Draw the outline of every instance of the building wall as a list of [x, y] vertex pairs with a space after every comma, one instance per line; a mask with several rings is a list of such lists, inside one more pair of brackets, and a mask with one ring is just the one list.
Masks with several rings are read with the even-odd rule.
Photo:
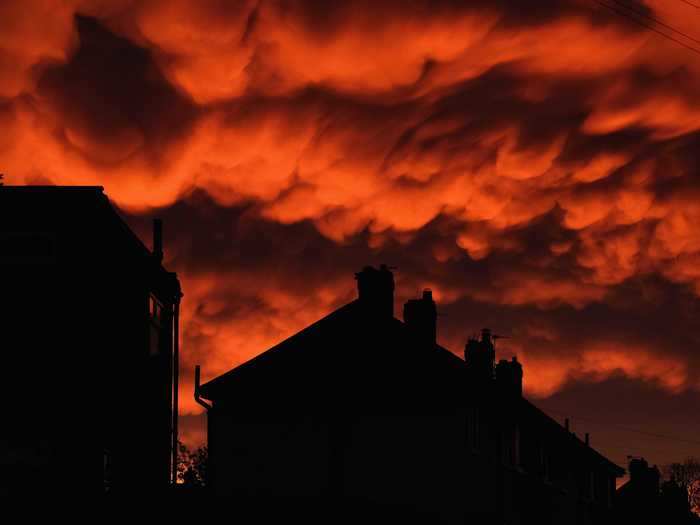
[[[466, 447], [466, 420], [460, 414], [427, 416], [357, 414], [328, 420], [320, 416], [281, 420], [254, 419], [251, 415], [234, 414], [220, 406], [209, 411], [210, 482], [215, 495], [246, 499], [297, 500], [320, 501], [327, 502], [342, 498], [355, 512], [366, 508], [369, 513], [421, 517], [432, 523], [463, 523], [467, 512], [464, 503], [470, 497], [468, 479], [475, 475], [469, 472]], [[482, 505], [482, 500], [474, 499], [471, 512]]]
[[465, 443], [466, 437], [466, 420], [459, 414], [424, 414], [408, 415], [385, 414], [352, 419], [349, 423], [347, 443], [343, 445], [344, 494], [351, 499], [404, 508], [408, 513], [422, 516], [434, 522], [463, 523], [465, 510], [466, 479], [474, 474], [468, 471]]
[[219, 496], [266, 500], [316, 499], [329, 497], [331, 489], [330, 455], [331, 437], [330, 426], [328, 422], [308, 417], [291, 418], [283, 414], [263, 419], [251, 413], [236, 413], [216, 407], [208, 413], [209, 453], [209, 481], [215, 494]]
[[573, 523], [582, 524], [606, 523], [610, 515], [612, 501], [610, 492], [614, 486], [614, 475], [607, 466], [596, 460], [596, 456], [573, 436], [562, 428], [543, 424], [542, 418], [533, 418], [531, 413], [517, 410], [518, 403], [508, 402], [505, 408], [497, 405], [486, 403], [479, 406], [485, 418], [481, 426], [485, 428], [486, 440], [491, 446], [483, 452], [489, 457], [496, 459], [496, 464], [485, 467], [496, 473], [497, 508], [502, 522], [514, 524], [535, 522], [545, 524]]
[[50, 191], [19, 204], [6, 187], [0, 191], [0, 240], [38, 237], [47, 240], [46, 254], [28, 261], [16, 256], [28, 247], [19, 243], [11, 254], [5, 244], [0, 251], [0, 343], [7, 375], [0, 388], [3, 399], [8, 400], [3, 434], [0, 438], [0, 471], [14, 473], [0, 480], [0, 493], [102, 493], [98, 482], [100, 459], [104, 462], [105, 449], [111, 454], [111, 468], [115, 481], [150, 489], [159, 484], [168, 484], [170, 439], [168, 364], [149, 362], [147, 294], [160, 284], [155, 282], [143, 250], [116, 219], [97, 199], [82, 207], [68, 205], [58, 213]]
[[[593, 500], [586, 491], [591, 470], [602, 479], [613, 480], [611, 474], [577, 456], [577, 452], [536, 426], [520, 420], [518, 452], [508, 448], [518, 416], [514, 413], [504, 419], [502, 413], [494, 420], [493, 413], [482, 413], [479, 425], [473, 425], [474, 412], [413, 413], [350, 413], [330, 420], [304, 416], [266, 417], [264, 411], [251, 408], [246, 414], [220, 405], [209, 412], [210, 480], [215, 494], [235, 497], [242, 501], [249, 499], [324, 501], [343, 499], [347, 508], [372, 509], [371, 514], [411, 516], [429, 523], [463, 523], [470, 520], [487, 523], [593, 524], [606, 523], [610, 509], [607, 491], [601, 484]], [[538, 444], [547, 441], [548, 464], [543, 462]]]

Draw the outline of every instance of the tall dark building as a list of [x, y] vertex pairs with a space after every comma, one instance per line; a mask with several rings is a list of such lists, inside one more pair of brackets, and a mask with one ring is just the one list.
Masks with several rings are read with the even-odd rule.
[[[38, 494], [89, 494], [103, 491], [153, 493], [167, 488], [173, 477], [173, 446], [177, 437], [177, 388], [178, 320], [181, 291], [177, 277], [162, 266], [163, 247], [160, 222], [155, 222], [153, 247], [150, 251], [124, 223], [100, 187], [4, 187], [0, 187], [0, 351], [2, 355], [2, 431], [0, 438], [0, 495], [32, 492]], [[104, 489], [99, 486], [99, 471], [103, 472]]]
[[615, 479], [625, 472], [531, 404], [522, 395], [522, 367], [516, 359], [496, 361], [493, 333], [485, 329], [479, 338], [467, 341], [464, 360], [436, 343], [437, 309], [430, 291], [405, 304], [403, 322], [394, 317], [394, 281], [392, 273], [385, 267], [367, 267], [356, 275], [359, 297], [251, 360], [196, 389], [194, 397], [208, 408], [209, 484], [214, 494], [232, 499], [231, 518], [248, 513], [258, 516], [292, 516], [324, 522], [421, 523], [593, 524], [608, 520], [615, 492]]

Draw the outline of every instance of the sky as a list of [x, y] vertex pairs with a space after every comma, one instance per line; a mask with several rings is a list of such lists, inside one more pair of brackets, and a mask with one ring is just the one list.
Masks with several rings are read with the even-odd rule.
[[396, 309], [430, 287], [439, 305], [438, 341], [459, 355], [467, 338], [484, 326], [511, 337], [498, 342], [499, 359], [516, 355], [524, 364], [525, 394], [557, 420], [569, 417], [576, 434], [591, 433], [591, 444], [620, 465], [636, 454], [658, 465], [700, 454], [700, 336], [696, 333], [700, 309], [700, 3], [683, 0], [572, 0], [376, 1], [71, 0], [0, 1], [0, 168], [8, 184], [100, 185], [148, 245], [151, 217], [164, 218], [167, 268], [177, 271], [183, 285], [181, 400], [182, 440], [194, 445], [204, 440], [201, 409], [192, 399], [192, 368], [200, 363], [205, 381], [243, 362], [356, 297], [353, 274], [367, 264], [396, 266]]

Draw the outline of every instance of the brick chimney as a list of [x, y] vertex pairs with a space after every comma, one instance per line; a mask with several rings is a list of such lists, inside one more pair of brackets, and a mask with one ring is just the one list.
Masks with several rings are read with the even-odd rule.
[[522, 366], [517, 360], [517, 357], [513, 356], [511, 361], [504, 360], [500, 360], [496, 366], [496, 379], [497, 383], [504, 393], [508, 395], [522, 396], [522, 379], [523, 375]]
[[471, 380], [481, 382], [494, 380], [494, 374], [495, 350], [490, 329], [484, 328], [481, 332], [481, 339], [470, 338], [465, 346], [465, 350], [464, 354], [466, 367], [469, 376]]
[[394, 312], [394, 279], [393, 274], [386, 265], [382, 264], [378, 270], [372, 266], [367, 266], [361, 271], [354, 274], [357, 282], [359, 301], [367, 313], [380, 317], [393, 318]]
[[630, 483], [634, 485], [637, 491], [640, 495], [652, 498], [658, 494], [659, 489], [660, 473], [656, 465], [649, 467], [648, 462], [643, 458], [632, 458], [629, 464], [628, 469], [630, 476]]
[[436, 326], [437, 316], [436, 305], [433, 299], [431, 290], [427, 289], [423, 291], [422, 298], [418, 299], [411, 299], [404, 304], [403, 314], [404, 320], [412, 339], [422, 346], [430, 347], [436, 345]]

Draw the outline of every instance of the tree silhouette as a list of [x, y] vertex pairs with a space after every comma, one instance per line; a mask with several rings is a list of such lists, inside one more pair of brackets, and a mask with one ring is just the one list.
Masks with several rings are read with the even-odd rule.
[[189, 486], [206, 486], [206, 469], [208, 458], [208, 450], [206, 446], [201, 446], [194, 450], [190, 450], [186, 445], [178, 440], [178, 453], [177, 482]]
[[672, 482], [675, 483], [687, 493], [688, 504], [690, 509], [700, 516], [700, 459], [693, 457], [689, 457], [682, 463], [674, 463], [661, 467], [665, 477]]

